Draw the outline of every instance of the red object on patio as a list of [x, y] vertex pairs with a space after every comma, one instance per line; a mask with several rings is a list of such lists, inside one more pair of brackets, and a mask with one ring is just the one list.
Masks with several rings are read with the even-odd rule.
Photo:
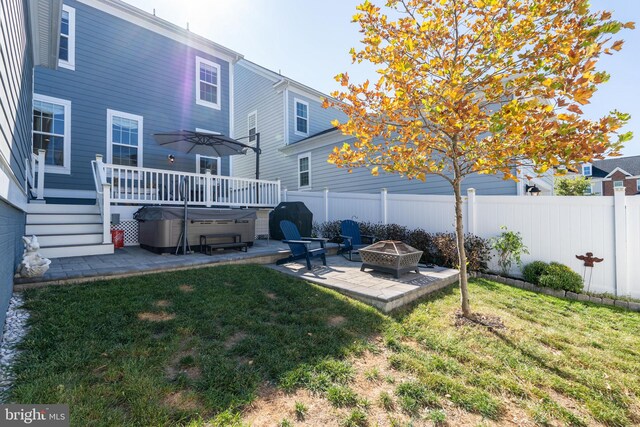
[[124, 230], [111, 230], [112, 243], [114, 244], [114, 248], [123, 248], [124, 246]]

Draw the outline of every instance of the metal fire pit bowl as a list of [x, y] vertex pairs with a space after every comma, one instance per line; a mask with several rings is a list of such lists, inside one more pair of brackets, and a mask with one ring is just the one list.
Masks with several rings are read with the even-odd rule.
[[394, 274], [396, 278], [405, 273], [412, 271], [419, 273], [418, 264], [423, 252], [416, 249], [400, 241], [379, 241], [359, 251], [363, 263], [360, 270], [363, 271], [367, 268], [387, 273]]

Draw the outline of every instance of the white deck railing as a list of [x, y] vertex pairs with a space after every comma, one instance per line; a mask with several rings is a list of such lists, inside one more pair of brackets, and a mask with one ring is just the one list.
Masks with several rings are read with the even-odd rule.
[[275, 207], [280, 201], [280, 182], [213, 175], [208, 171], [204, 174], [125, 166], [104, 163], [97, 161], [96, 165], [103, 169], [106, 181], [109, 185], [109, 198], [111, 203], [121, 203], [167, 205], [183, 205], [186, 197], [188, 205], [212, 207], [218, 206], [233, 207]]

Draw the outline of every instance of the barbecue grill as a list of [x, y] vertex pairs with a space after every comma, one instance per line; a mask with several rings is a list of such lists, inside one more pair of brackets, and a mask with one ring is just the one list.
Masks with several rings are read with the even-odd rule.
[[405, 273], [412, 271], [419, 273], [418, 264], [423, 252], [416, 249], [400, 241], [392, 241], [388, 240], [378, 242], [359, 250], [363, 263], [361, 267], [361, 271], [367, 268], [387, 273], [394, 274], [396, 278]]

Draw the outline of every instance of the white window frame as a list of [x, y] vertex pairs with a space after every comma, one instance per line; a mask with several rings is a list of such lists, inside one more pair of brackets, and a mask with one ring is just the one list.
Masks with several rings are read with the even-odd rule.
[[639, 192], [640, 192], [640, 179], [636, 179], [636, 191]]
[[[257, 116], [257, 110], [253, 110], [255, 111], [250, 112], [247, 117], [247, 124], [248, 126], [247, 131], [249, 145], [256, 142], [256, 136], [254, 136], [258, 133]], [[255, 129], [255, 132], [252, 140], [252, 134], [251, 136], [250, 130], [252, 129], [251, 124], [251, 120], [253, 116], [254, 125], [253, 129]]]
[[201, 171], [200, 168], [200, 162], [201, 158], [210, 159], [215, 160], [216, 162], [217, 173], [213, 175], [218, 175], [219, 177], [221, 170], [221, 161], [220, 157], [215, 156], [211, 156], [196, 154], [196, 173], [203, 174], [205, 173], [205, 171]]
[[586, 177], [592, 176], [592, 165], [589, 163], [587, 163], [582, 165], [582, 175]]
[[[312, 153], [309, 152], [298, 155], [297, 163], [298, 177], [298, 190], [306, 190], [311, 189], [312, 185], [311, 174], [311, 154]], [[308, 171], [300, 171], [300, 160], [303, 158], [308, 158]], [[308, 173], [308, 185], [304, 186], [301, 185], [301, 173], [306, 172]]]
[[622, 180], [617, 180], [613, 181], [613, 188], [624, 188], [624, 181]]
[[[196, 104], [219, 110], [221, 109], [221, 99], [222, 95], [221, 86], [221, 68], [219, 64], [198, 56], [196, 56], [195, 77], [195, 94]], [[210, 66], [217, 70], [217, 80], [216, 84], [217, 92], [217, 103], [213, 103], [206, 100], [200, 99], [200, 68], [202, 64]], [[209, 81], [205, 83], [210, 84]]]
[[[308, 136], [310, 127], [310, 112], [309, 103], [298, 98], [294, 98], [294, 133], [299, 136]], [[305, 117], [298, 116], [297, 111], [297, 104], [302, 104], [306, 106], [307, 112], [307, 116], [306, 118], [307, 122], [307, 126], [306, 132], [302, 132], [298, 130], [297, 122], [299, 117], [303, 118]]]
[[68, 47], [68, 60], [58, 60], [58, 66], [64, 68], [71, 70], [75, 70], [75, 8], [71, 7], [67, 5], [63, 5], [61, 9], [69, 14], [69, 24]]
[[[107, 109], [107, 163], [112, 165], [113, 161], [112, 122], [114, 116], [120, 117], [131, 120], [135, 120], [139, 122], [138, 135], [138, 164], [134, 167], [143, 168], [143, 116], [110, 109]], [[125, 167], [129, 167], [131, 166], [123, 165]]]
[[[45, 165], [45, 173], [64, 174], [68, 175], [71, 174], [71, 101], [38, 94], [34, 93], [33, 100], [36, 101], [46, 102], [63, 106], [64, 108], [65, 121], [64, 125], [63, 166], [51, 165]], [[33, 143], [33, 136], [34, 132], [32, 123], [32, 145]]]
[[[204, 171], [200, 172], [200, 159], [201, 157], [213, 159], [217, 159], [217, 175], [221, 175], [221, 158], [216, 156], [208, 156], [204, 155], [196, 154], [196, 165], [195, 169], [197, 173], [205, 173]], [[196, 128], [196, 132], [212, 134], [213, 135], [221, 135], [220, 132], [213, 131], [201, 128]]]

